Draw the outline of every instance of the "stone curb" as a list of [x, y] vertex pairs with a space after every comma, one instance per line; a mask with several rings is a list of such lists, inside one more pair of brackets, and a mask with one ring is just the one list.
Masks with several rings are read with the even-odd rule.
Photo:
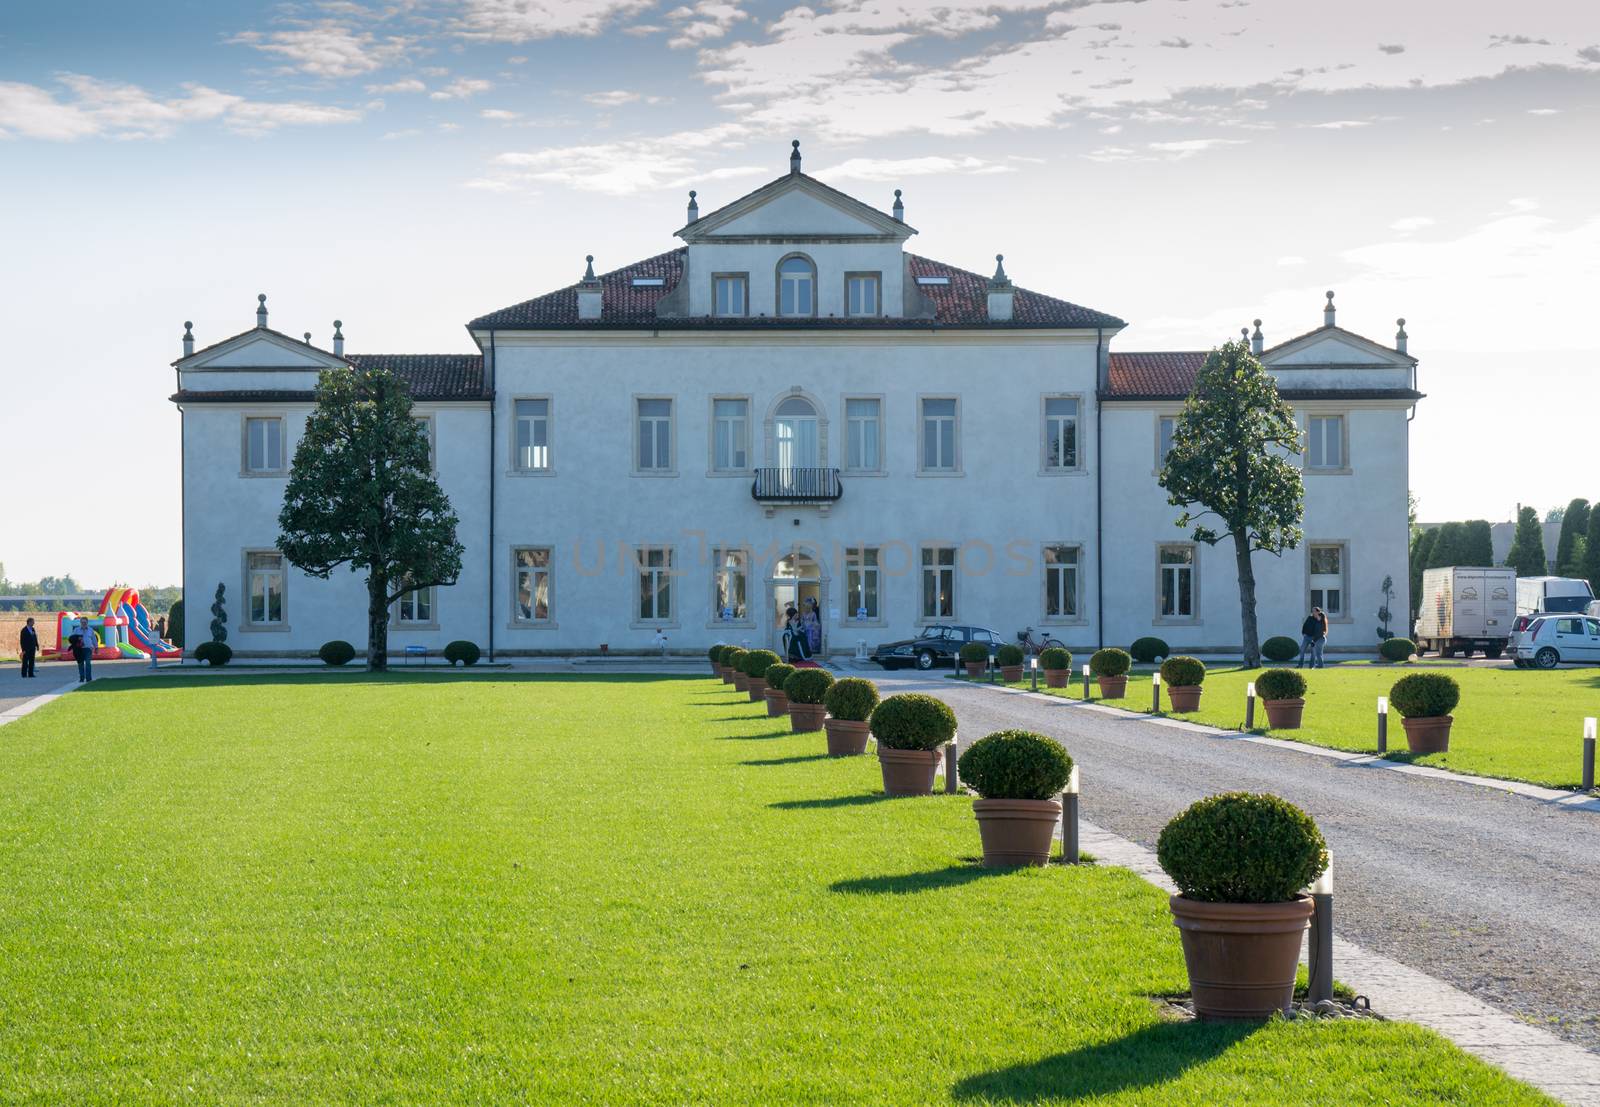
[[31, 713], [48, 703], [78, 688], [81, 684], [76, 679], [51, 691], [34, 697], [6, 710], [0, 712], [0, 726], [6, 725]]

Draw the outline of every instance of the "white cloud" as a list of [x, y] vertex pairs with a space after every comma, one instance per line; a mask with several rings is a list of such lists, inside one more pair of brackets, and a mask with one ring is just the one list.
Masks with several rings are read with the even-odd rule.
[[731, 166], [709, 171], [700, 168], [700, 160], [709, 153], [721, 153], [747, 136], [748, 130], [743, 124], [728, 123], [655, 137], [634, 138], [610, 143], [559, 147], [502, 153], [493, 159], [485, 180], [495, 181], [500, 190], [549, 183], [612, 195], [625, 195], [668, 187], [690, 187], [699, 182], [771, 173], [771, 167]]
[[643, 95], [633, 91], [618, 89], [587, 94], [582, 97], [584, 101], [592, 105], [603, 107], [617, 107], [641, 100]]
[[620, 20], [654, 6], [654, 0], [466, 0], [455, 29], [456, 33], [470, 40], [520, 43], [531, 40], [562, 36], [593, 36]]
[[493, 87], [492, 82], [487, 80], [471, 78], [457, 78], [443, 88], [430, 93], [430, 100], [443, 101], [459, 99], [466, 99], [487, 91]]
[[385, 84], [374, 84], [365, 86], [367, 92], [377, 94], [406, 93], [417, 93], [426, 91], [426, 84], [417, 78], [406, 78]]
[[906, 177], [939, 174], [984, 175], [1015, 172], [1014, 168], [971, 156], [959, 158], [936, 156], [901, 159], [852, 158], [838, 165], [814, 173], [817, 178], [827, 181], [846, 179], [881, 182], [898, 180]]
[[1528, 114], [1539, 116], [1547, 116], [1561, 114], [1561, 109], [1553, 108], [1536, 108], [1532, 109], [1528, 109]]
[[1247, 144], [1244, 140], [1217, 138], [1205, 138], [1175, 141], [1153, 142], [1148, 144], [1150, 149], [1159, 153], [1168, 155], [1179, 160], [1190, 157], [1202, 152], [1221, 147]]
[[479, 112], [481, 118], [496, 121], [508, 121], [520, 118], [521, 113], [503, 109], [484, 109]]
[[246, 32], [231, 37], [229, 43], [247, 45], [256, 49], [285, 59], [293, 69], [316, 76], [332, 79], [341, 79], [374, 71], [403, 60], [413, 44], [413, 40], [398, 36], [379, 38], [368, 32], [359, 32], [332, 21], [324, 21], [311, 27], [266, 33]]
[[699, 0], [697, 4], [677, 8], [667, 13], [667, 18], [676, 22], [675, 34], [667, 44], [674, 49], [699, 46], [711, 40], [723, 38], [734, 25], [748, 18], [747, 14], [735, 5], [717, 0]]
[[1391, 229], [1403, 234], [1409, 234], [1434, 225], [1436, 221], [1432, 217], [1422, 216], [1410, 216], [1397, 219], [1389, 225]]
[[1343, 119], [1306, 125], [1313, 129], [1339, 130], [1361, 128], [1371, 125], [1369, 120], [1353, 120]]

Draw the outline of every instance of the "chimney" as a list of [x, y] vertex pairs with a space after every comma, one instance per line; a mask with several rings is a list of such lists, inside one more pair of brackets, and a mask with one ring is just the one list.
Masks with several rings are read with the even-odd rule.
[[593, 254], [586, 257], [587, 267], [583, 279], [577, 286], [578, 315], [580, 320], [597, 320], [601, 317], [603, 300], [603, 286], [595, 274], [593, 267]]
[[1326, 292], [1327, 301], [1324, 308], [1324, 326], [1331, 327], [1335, 325], [1336, 310], [1333, 303], [1334, 297], [1334, 292], [1330, 290]]
[[192, 332], [192, 321], [184, 321], [185, 330], [182, 341], [183, 353], [186, 358], [194, 353], [194, 345], [195, 341]]
[[987, 284], [988, 317], [990, 321], [1003, 322], [1012, 320], [1014, 308], [1014, 288], [1003, 267], [1003, 255], [996, 254], [997, 267], [994, 275]]
[[1252, 355], [1257, 356], [1262, 354], [1264, 347], [1264, 338], [1261, 328], [1262, 320], [1258, 318], [1253, 321], [1255, 329], [1253, 333], [1250, 337], [1250, 346]]
[[334, 324], [335, 330], [333, 336], [332, 350], [335, 356], [339, 357], [343, 357], [344, 349], [344, 337], [342, 333], [342, 321], [335, 319]]
[[257, 322], [256, 324], [258, 328], [267, 328], [268, 313], [265, 304], [266, 298], [266, 294], [258, 294]]
[[799, 174], [801, 171], [801, 155], [799, 150], [800, 144], [800, 140], [796, 139], [792, 141], [792, 151], [790, 157], [790, 170], [791, 174]]
[[1403, 317], [1396, 320], [1398, 328], [1395, 338], [1395, 347], [1396, 351], [1403, 354], [1407, 354], [1408, 336], [1405, 330], [1405, 320]]
[[904, 205], [902, 199], [902, 190], [896, 189], [894, 193], [895, 199], [892, 211], [895, 221], [900, 222], [904, 222]]
[[697, 202], [697, 193], [694, 189], [689, 191], [689, 201], [687, 211], [687, 222], [690, 224], [697, 222], [700, 216], [699, 209]]

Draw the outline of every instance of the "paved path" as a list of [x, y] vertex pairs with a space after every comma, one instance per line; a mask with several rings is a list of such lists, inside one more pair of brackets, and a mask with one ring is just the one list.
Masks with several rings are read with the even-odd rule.
[[1151, 723], [1131, 715], [1084, 709], [1069, 702], [890, 674], [873, 674], [887, 692], [915, 687], [935, 692], [956, 710], [964, 740], [1007, 727], [1027, 727], [1059, 737], [1081, 766], [1084, 818], [1151, 849], [1164, 822], [1205, 794], [1237, 789], [1274, 792], [1305, 808], [1317, 819], [1335, 856], [1336, 928], [1342, 937], [1453, 984], [1469, 994], [1600, 1053], [1600, 815], [1475, 786], [1381, 770]]

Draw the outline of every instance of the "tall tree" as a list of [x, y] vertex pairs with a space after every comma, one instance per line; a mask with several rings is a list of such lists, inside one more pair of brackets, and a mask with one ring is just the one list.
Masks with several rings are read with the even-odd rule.
[[1546, 575], [1547, 563], [1543, 539], [1543, 532], [1537, 511], [1525, 506], [1520, 509], [1512, 545], [1508, 553], [1506, 564], [1516, 569], [1519, 578]]
[[324, 580], [340, 565], [366, 571], [368, 602], [367, 664], [374, 671], [386, 670], [389, 606], [410, 590], [453, 585], [460, 571], [463, 548], [456, 538], [457, 517], [431, 472], [428, 435], [414, 417], [405, 384], [391, 374], [374, 370], [339, 369], [323, 372], [316, 389], [316, 404], [296, 449], [280, 515], [278, 547], [293, 565]]
[[1556, 559], [1558, 573], [1565, 576], [1578, 575], [1582, 568], [1574, 556], [1574, 548], [1578, 540], [1584, 537], [1588, 528], [1591, 509], [1588, 501], [1583, 498], [1574, 498], [1566, 507], [1558, 540]]
[[1438, 528], [1431, 528], [1417, 533], [1411, 544], [1409, 562], [1410, 612], [1414, 622], [1420, 610], [1423, 572], [1429, 565], [1429, 557], [1438, 535]]
[[1593, 506], [1590, 510], [1585, 545], [1584, 557], [1581, 563], [1582, 573], [1589, 581], [1593, 590], [1600, 595], [1600, 506]]
[[1493, 566], [1492, 528], [1488, 520], [1469, 520], [1463, 524], [1462, 560], [1458, 564], [1473, 566]]
[[1300, 438], [1292, 410], [1279, 395], [1274, 382], [1242, 341], [1231, 341], [1208, 354], [1176, 426], [1160, 480], [1171, 504], [1185, 509], [1176, 524], [1193, 528], [1194, 540], [1214, 545], [1231, 536], [1237, 568], [1245, 668], [1260, 666], [1253, 550], [1277, 554], [1296, 547], [1302, 538], [1303, 486], [1300, 470], [1290, 457], [1300, 453]]
[[1468, 551], [1465, 527], [1461, 522], [1447, 522], [1435, 529], [1435, 539], [1429, 551], [1426, 567], [1431, 568], [1458, 566], [1472, 564], [1465, 558]]

